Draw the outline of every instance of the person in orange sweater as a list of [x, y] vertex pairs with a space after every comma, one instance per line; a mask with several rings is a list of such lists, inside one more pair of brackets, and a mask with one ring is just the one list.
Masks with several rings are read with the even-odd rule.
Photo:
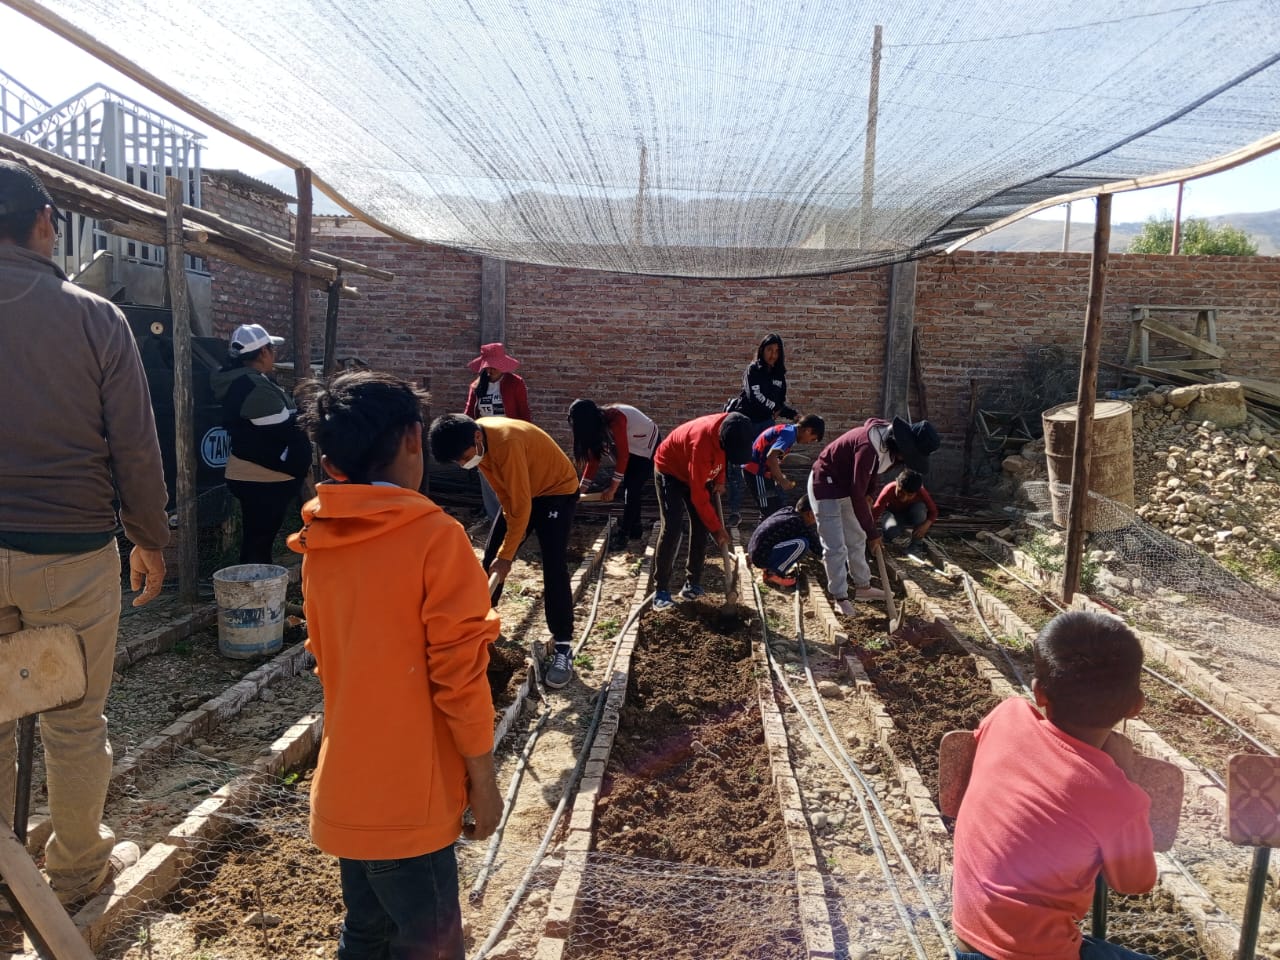
[[547, 686], [559, 690], [572, 680], [573, 598], [566, 554], [571, 526], [578, 499], [579, 481], [573, 464], [550, 436], [532, 423], [503, 417], [483, 417], [476, 421], [464, 415], [450, 414], [436, 418], [429, 430], [431, 453], [439, 463], [456, 463], [466, 469], [479, 469], [497, 494], [501, 506], [486, 543], [482, 562], [484, 571], [499, 577], [492, 601], [496, 604], [517, 552], [531, 530], [538, 536], [543, 574], [545, 620], [553, 641], [552, 658], [542, 678]]
[[[422, 401], [409, 384], [385, 374], [361, 371], [340, 375], [313, 397], [307, 419], [328, 477], [303, 509], [304, 528], [289, 538], [290, 548], [303, 555], [302, 578], [308, 641], [324, 693], [325, 727], [311, 792], [310, 832], [317, 847], [338, 857], [345, 910], [338, 949], [341, 960], [386, 956], [462, 960], [464, 951], [454, 843], [461, 833], [479, 841], [494, 832], [502, 811], [493, 765], [493, 706], [487, 677], [488, 645], [497, 638], [500, 625], [462, 525], [418, 491], [423, 475]], [[475, 822], [464, 829], [463, 814], [469, 805]]]

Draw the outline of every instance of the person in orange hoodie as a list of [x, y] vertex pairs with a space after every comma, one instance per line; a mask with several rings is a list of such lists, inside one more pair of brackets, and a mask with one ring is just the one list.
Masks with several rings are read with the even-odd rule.
[[[495, 831], [502, 809], [493, 766], [493, 705], [486, 673], [489, 644], [498, 637], [500, 623], [490, 604], [486, 581], [462, 526], [419, 491], [424, 469], [422, 400], [407, 383], [385, 374], [363, 371], [341, 374], [313, 397], [307, 419], [329, 481], [303, 509], [304, 528], [289, 538], [290, 548], [303, 555], [302, 580], [310, 649], [323, 687], [326, 723], [311, 792], [310, 832], [317, 847], [338, 857], [345, 912], [338, 949], [339, 960], [394, 956], [462, 960], [464, 952], [454, 841], [463, 833], [478, 841]], [[464, 829], [463, 816], [469, 805], [475, 822]]]

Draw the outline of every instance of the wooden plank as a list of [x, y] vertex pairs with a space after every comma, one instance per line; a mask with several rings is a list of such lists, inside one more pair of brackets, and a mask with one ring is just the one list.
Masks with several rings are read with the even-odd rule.
[[1217, 345], [1171, 325], [1152, 318], [1147, 318], [1144, 322], [1145, 328], [1151, 332], [1183, 344], [1198, 352], [1220, 359], [1227, 356], [1227, 351]]
[[48, 885], [28, 853], [7, 824], [0, 820], [0, 875], [8, 885], [10, 893], [26, 916], [35, 939], [41, 942], [40, 956], [56, 960], [94, 960], [94, 955], [53, 891]]
[[69, 625], [27, 628], [0, 637], [0, 677], [4, 678], [3, 695], [0, 699], [0, 723], [7, 723], [79, 700], [84, 696], [86, 683], [84, 653], [76, 631]]
[[166, 177], [166, 276], [172, 320], [171, 327], [173, 350], [173, 395], [175, 436], [176, 488], [174, 493], [179, 531], [179, 593], [184, 602], [193, 604], [198, 600], [197, 566], [198, 529], [196, 495], [196, 455], [194, 433], [194, 403], [192, 389], [192, 371], [191, 332], [187, 277], [184, 262], [183, 215], [185, 183], [175, 177]]
[[912, 332], [911, 363], [912, 373], [912, 381], [916, 390], [918, 405], [918, 419], [929, 419], [928, 405], [926, 385], [923, 374], [923, 369], [918, 328], [913, 327]]
[[885, 330], [884, 376], [882, 381], [881, 416], [891, 420], [894, 416], [909, 417], [909, 394], [917, 269], [917, 262], [913, 260], [889, 266], [889, 296], [888, 315]]
[[505, 341], [506, 299], [506, 264], [503, 260], [487, 257], [481, 259], [480, 345]]
[[342, 276], [340, 271], [338, 277], [330, 286], [328, 291], [324, 338], [323, 375], [327, 378], [337, 372], [336, 347], [340, 293], [342, 282]]
[[1146, 361], [1143, 365], [1149, 368], [1167, 370], [1219, 370], [1222, 366], [1222, 360], [1216, 359], [1202, 360], [1180, 359], [1156, 359]]

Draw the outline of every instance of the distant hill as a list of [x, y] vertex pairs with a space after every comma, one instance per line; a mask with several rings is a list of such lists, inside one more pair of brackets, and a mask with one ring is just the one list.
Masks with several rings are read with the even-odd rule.
[[[1010, 251], [1060, 251], [1062, 242], [1063, 224], [1059, 221], [1049, 221], [1026, 218], [970, 244], [967, 249]], [[1280, 256], [1280, 209], [1267, 212], [1231, 214], [1206, 218], [1213, 226], [1230, 225], [1243, 230], [1257, 243], [1259, 255]], [[1143, 230], [1144, 222], [1130, 223], [1112, 223], [1111, 252], [1125, 252], [1131, 240]], [[254, 176], [256, 178], [292, 195], [296, 190], [295, 174], [290, 168], [279, 167]], [[1092, 224], [1087, 222], [1073, 222], [1070, 239], [1070, 251], [1088, 253], [1092, 246]], [[318, 215], [341, 215], [347, 212], [317, 190], [313, 200], [313, 214]]]
[[[1063, 232], [1063, 222], [1026, 218], [980, 239], [969, 245], [967, 249], [1010, 251], [1061, 251]], [[1257, 244], [1259, 256], [1280, 256], [1280, 209], [1266, 212], [1229, 214], [1204, 218], [1214, 227], [1229, 225], [1244, 231]], [[1131, 240], [1143, 230], [1144, 222], [1112, 223], [1110, 249], [1114, 253], [1126, 252]], [[1088, 222], [1072, 222], [1069, 250], [1088, 254], [1092, 247], [1093, 224]]]

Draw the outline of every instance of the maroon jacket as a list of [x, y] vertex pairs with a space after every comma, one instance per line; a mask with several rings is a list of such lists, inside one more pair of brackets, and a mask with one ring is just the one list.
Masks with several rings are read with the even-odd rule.
[[863, 425], [846, 432], [824, 448], [815, 460], [813, 468], [813, 487], [816, 500], [834, 500], [849, 496], [859, 524], [867, 534], [869, 540], [880, 536], [867, 500], [874, 477], [880, 472], [878, 468], [879, 455], [871, 438], [871, 430], [889, 426], [889, 421], [871, 417]]
[[[504, 406], [504, 415], [510, 418], [532, 422], [525, 381], [519, 376], [513, 373], [505, 373], [499, 383], [499, 390]], [[477, 389], [478, 379], [470, 383], [464, 414], [473, 419], [477, 418], [478, 400]]]

